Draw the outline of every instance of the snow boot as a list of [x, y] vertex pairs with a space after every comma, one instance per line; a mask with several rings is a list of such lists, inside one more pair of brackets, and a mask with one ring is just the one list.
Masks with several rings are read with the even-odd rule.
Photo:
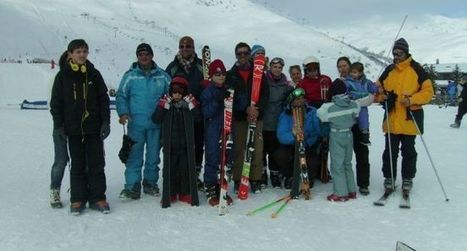
[[282, 179], [281, 175], [279, 171], [270, 171], [270, 174], [271, 184], [273, 188], [281, 188]]
[[60, 199], [60, 189], [50, 189], [50, 204], [52, 208], [62, 208], [63, 206], [63, 205]]
[[110, 213], [110, 209], [109, 205], [106, 200], [101, 200], [91, 204], [90, 205], [89, 207], [94, 210], [96, 210], [104, 214], [106, 214]]
[[268, 183], [268, 177], [267, 170], [267, 166], [265, 166], [264, 165], [263, 170], [261, 181], [261, 188], [264, 189], [267, 187]]
[[362, 195], [366, 196], [369, 195], [370, 192], [368, 188], [366, 187], [360, 187], [359, 189], [359, 193]]
[[454, 123], [449, 126], [452, 128], [459, 128], [461, 123], [461, 121], [456, 119]]
[[135, 200], [141, 199], [140, 198], [140, 192], [138, 192], [133, 189], [132, 190], [128, 189], [123, 189], [120, 194], [119, 197], [122, 201]]
[[347, 197], [349, 199], [356, 199], [357, 197], [357, 193], [355, 192], [350, 192]]
[[86, 203], [82, 202], [72, 202], [70, 206], [70, 212], [72, 215], [76, 215], [76, 216], [81, 214], [84, 210], [86, 206]]
[[189, 204], [193, 203], [192, 202], [192, 196], [190, 195], [185, 195], [179, 194], [178, 198], [179, 200], [179, 201]]
[[143, 180], [143, 192], [146, 194], [157, 197], [160, 196], [160, 191], [157, 184], [153, 185], [148, 182], [145, 180]]

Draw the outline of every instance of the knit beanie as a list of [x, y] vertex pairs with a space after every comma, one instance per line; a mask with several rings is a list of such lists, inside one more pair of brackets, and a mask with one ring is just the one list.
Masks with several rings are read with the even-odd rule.
[[261, 52], [265, 54], [265, 48], [263, 46], [256, 44], [254, 45], [253, 46], [251, 52], [251, 56], [256, 56], [254, 55], [258, 53]]
[[409, 46], [407, 42], [404, 38], [399, 38], [401, 39], [396, 40], [393, 47], [393, 51], [394, 49], [398, 49], [401, 50], [405, 52], [405, 54], [409, 54]]
[[226, 73], [226, 69], [223, 63], [220, 59], [216, 59], [210, 63], [209, 68], [209, 76], [211, 79], [213, 75], [217, 73], [222, 73], [225, 75]]
[[136, 50], [136, 56], [137, 54], [137, 57], [140, 52], [145, 52], [143, 51], [150, 53], [148, 54], [154, 55], [153, 52], [153, 51], [150, 45], [146, 43], [142, 43], [139, 45], [138, 46]]

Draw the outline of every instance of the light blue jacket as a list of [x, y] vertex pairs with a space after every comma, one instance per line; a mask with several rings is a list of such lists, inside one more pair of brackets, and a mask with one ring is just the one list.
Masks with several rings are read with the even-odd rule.
[[146, 75], [136, 62], [135, 62], [123, 76], [116, 95], [116, 102], [117, 112], [119, 116], [126, 115], [130, 116], [129, 127], [135, 126], [147, 129], [160, 128], [160, 126], [152, 122], [151, 117], [161, 97], [168, 92], [169, 84], [171, 80], [170, 76], [153, 62], [153, 69]]

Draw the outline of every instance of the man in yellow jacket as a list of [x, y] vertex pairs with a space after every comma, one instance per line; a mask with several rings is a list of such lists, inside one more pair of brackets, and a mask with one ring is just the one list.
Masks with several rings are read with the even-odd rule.
[[[412, 59], [408, 44], [405, 39], [401, 38], [394, 42], [393, 52], [394, 63], [387, 67], [376, 83], [379, 87], [379, 91], [376, 97], [376, 101], [384, 101], [384, 107], [387, 111], [389, 121], [383, 120], [383, 131], [386, 133], [385, 148], [383, 155], [383, 173], [385, 178], [384, 185], [385, 189], [394, 189], [393, 185], [396, 177], [397, 171], [396, 165], [400, 146], [402, 158], [402, 166], [401, 170], [402, 178], [402, 189], [408, 192], [412, 187], [412, 180], [415, 176], [416, 168], [417, 153], [415, 147], [415, 139], [417, 134], [423, 133], [423, 111], [421, 106], [430, 102], [433, 95], [433, 89], [431, 81], [421, 65]], [[391, 146], [392, 164], [389, 158], [390, 153], [389, 148], [389, 141]], [[393, 171], [391, 173], [391, 163]]]

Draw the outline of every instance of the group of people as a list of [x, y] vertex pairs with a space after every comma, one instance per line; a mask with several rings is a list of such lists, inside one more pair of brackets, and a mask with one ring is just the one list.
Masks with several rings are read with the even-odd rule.
[[[160, 196], [159, 179], [160, 152], [163, 148], [163, 187], [161, 204], [164, 208], [177, 201], [199, 206], [198, 190], [204, 189], [209, 206], [219, 205], [219, 169], [221, 157], [220, 140], [224, 124], [224, 101], [233, 94], [233, 109], [232, 128], [233, 148], [228, 155], [235, 192], [239, 189], [245, 155], [249, 123], [255, 123], [254, 149], [249, 176], [251, 193], [261, 193], [269, 179], [272, 187], [290, 189], [300, 181], [294, 175], [294, 159], [296, 155], [296, 139], [299, 134], [303, 140], [311, 187], [321, 168], [321, 159], [329, 146], [333, 191], [326, 199], [339, 202], [357, 198], [357, 187], [361, 195], [369, 195], [369, 149], [370, 143], [368, 106], [375, 101], [384, 103], [386, 117], [383, 125], [386, 141], [382, 164], [385, 189], [394, 189], [399, 148], [402, 153], [402, 169], [403, 189], [411, 189], [416, 167], [415, 136], [423, 132], [423, 116], [422, 105], [429, 102], [433, 94], [431, 82], [419, 64], [412, 59], [407, 42], [402, 38], [396, 41], [393, 48], [394, 64], [389, 65], [375, 84], [365, 77], [363, 64], [359, 62], [351, 63], [348, 57], [338, 58], [336, 67], [340, 75], [335, 81], [321, 73], [319, 58], [311, 56], [305, 58], [302, 64], [289, 67], [290, 82], [283, 72], [284, 60], [278, 56], [266, 63], [260, 86], [260, 99], [252, 105], [250, 98], [253, 78], [253, 58], [258, 54], [266, 54], [265, 48], [259, 45], [250, 46], [242, 41], [235, 46], [236, 63], [228, 70], [219, 58], [211, 62], [207, 71], [203, 70], [202, 60], [196, 56], [194, 40], [188, 35], [179, 40], [179, 52], [165, 70], [156, 65], [151, 45], [144, 43], [137, 46], [136, 53], [137, 60], [123, 76], [116, 94], [118, 121], [127, 129], [128, 135], [134, 143], [125, 162], [125, 183], [119, 197], [123, 200], [139, 200], [142, 193], [152, 196]], [[50, 202], [52, 207], [63, 207], [60, 198], [60, 187], [68, 157], [68, 146], [71, 159], [70, 182], [72, 214], [81, 214], [89, 202], [89, 208], [108, 213], [110, 209], [105, 196], [106, 189], [104, 147], [103, 142], [110, 132], [110, 118], [108, 90], [100, 73], [87, 58], [90, 49], [84, 40], [79, 39], [71, 41], [59, 62], [60, 70], [55, 77], [50, 105], [54, 124], [55, 161], [52, 170]], [[304, 109], [303, 130], [297, 131], [292, 113], [295, 106]], [[357, 181], [356, 185], [351, 163], [353, 152], [356, 156]], [[233, 199], [227, 195], [228, 205]], [[204, 174], [201, 180], [204, 158]]]

